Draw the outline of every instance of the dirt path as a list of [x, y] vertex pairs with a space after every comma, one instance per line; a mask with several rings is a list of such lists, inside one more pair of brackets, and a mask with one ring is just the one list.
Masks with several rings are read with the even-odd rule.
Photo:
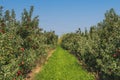
[[[35, 74], [36, 74], [41, 71], [43, 64], [39, 65], [41, 64], [37, 64], [35, 68], [26, 76], [28, 77], [24, 79], [27, 80], [33, 80]], [[46, 64], [49, 58], [55, 50], [52, 50], [48, 52], [48, 55], [46, 59], [45, 64]]]

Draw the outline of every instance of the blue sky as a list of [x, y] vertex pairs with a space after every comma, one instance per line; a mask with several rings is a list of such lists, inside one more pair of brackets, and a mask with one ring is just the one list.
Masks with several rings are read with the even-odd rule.
[[39, 15], [40, 22], [39, 26], [45, 30], [49, 31], [51, 30], [55, 30], [56, 34], [60, 35], [64, 33], [71, 32], [73, 32], [79, 28], [81, 28], [83, 31], [86, 27], [88, 30], [90, 26], [95, 25], [99, 22], [103, 20], [104, 18], [104, 13], [108, 10], [112, 8], [114, 8], [117, 13], [119, 14], [120, 12], [120, 0], [0, 0], [0, 5], [4, 6], [4, 9], [15, 9], [17, 16], [18, 19], [20, 19], [21, 11], [22, 13], [23, 8], [25, 8], [29, 9], [29, 8], [32, 4], [35, 8], [34, 13], [34, 15]]

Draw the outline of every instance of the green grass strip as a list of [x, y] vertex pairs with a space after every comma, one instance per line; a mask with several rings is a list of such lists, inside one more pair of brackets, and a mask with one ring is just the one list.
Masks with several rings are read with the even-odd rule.
[[47, 63], [47, 64], [44, 65], [41, 72], [37, 74], [36, 73], [35, 80], [94, 80], [94, 76], [93, 75], [89, 73], [80, 66], [80, 64], [78, 64], [78, 60], [72, 55], [65, 50], [63, 50], [59, 45], [56, 50], [53, 54], [49, 59]]

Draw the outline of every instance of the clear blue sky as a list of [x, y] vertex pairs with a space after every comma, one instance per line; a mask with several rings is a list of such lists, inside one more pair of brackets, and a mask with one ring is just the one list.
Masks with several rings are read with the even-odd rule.
[[99, 22], [103, 20], [104, 16], [104, 13], [111, 8], [114, 8], [117, 13], [119, 14], [120, 12], [120, 0], [0, 0], [0, 5], [4, 6], [4, 9], [15, 9], [16, 12], [18, 17], [16, 18], [20, 19], [20, 15], [24, 7], [25, 8], [30, 9], [28, 8], [32, 5], [34, 5], [35, 6], [34, 15], [39, 15], [40, 21], [40, 27], [44, 29], [45, 30], [49, 31], [51, 30], [55, 30], [56, 34], [60, 35], [67, 32], [73, 32], [79, 28], [81, 28], [83, 31], [85, 27], [89, 28], [90, 26], [95, 25]]

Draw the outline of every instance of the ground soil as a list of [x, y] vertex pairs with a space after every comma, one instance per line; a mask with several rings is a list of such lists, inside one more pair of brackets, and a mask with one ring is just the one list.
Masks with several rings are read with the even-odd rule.
[[[39, 73], [41, 71], [42, 67], [44, 64], [40, 64], [38, 63], [34, 69], [29, 73], [25, 79], [26, 80], [34, 80], [34, 78], [35, 74]], [[50, 50], [48, 53], [47, 57], [44, 63], [46, 64], [49, 58], [50, 56], [51, 58], [52, 53], [56, 50]]]

